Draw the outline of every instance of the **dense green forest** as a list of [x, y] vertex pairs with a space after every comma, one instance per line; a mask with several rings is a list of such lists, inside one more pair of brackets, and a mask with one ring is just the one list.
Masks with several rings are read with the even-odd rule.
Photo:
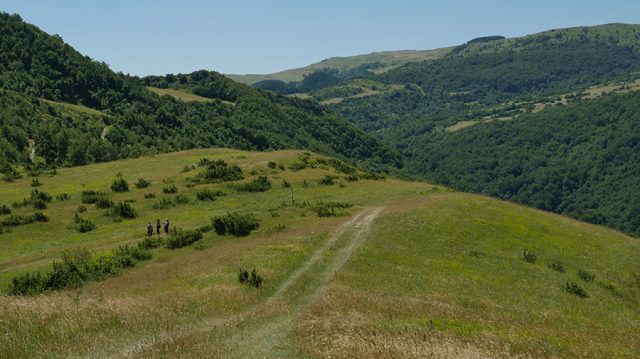
[[[161, 82], [186, 84], [195, 93], [219, 100], [206, 103], [183, 102], [168, 96], [158, 96], [145, 88], [145, 80], [111, 71], [108, 66], [80, 54], [56, 36], [49, 35], [32, 25], [24, 23], [19, 16], [0, 13], [0, 84], [3, 106], [0, 110], [0, 130], [5, 134], [0, 145], [0, 161], [4, 169], [10, 164], [30, 164], [30, 140], [39, 162], [49, 166], [74, 165], [153, 153], [200, 147], [222, 146], [254, 150], [304, 148], [349, 159], [378, 170], [400, 166], [400, 157], [355, 127], [311, 100], [291, 99], [238, 84], [215, 72], [198, 71], [188, 75], [169, 75], [156, 79], [161, 87]], [[77, 111], [77, 106], [60, 106], [55, 103], [80, 105], [85, 111]]]
[[480, 124], [451, 133], [441, 131], [414, 139], [411, 150], [406, 153], [416, 169], [433, 180], [462, 190], [482, 193], [508, 200], [524, 203], [541, 209], [566, 214], [579, 219], [594, 223], [608, 225], [629, 233], [640, 235], [640, 91], [626, 94], [611, 94], [596, 100], [579, 100], [565, 106], [552, 106], [538, 113], [524, 115], [516, 120]]

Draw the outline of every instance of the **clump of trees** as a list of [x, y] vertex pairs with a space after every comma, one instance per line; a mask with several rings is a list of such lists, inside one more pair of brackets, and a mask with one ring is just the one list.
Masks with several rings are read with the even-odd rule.
[[224, 215], [213, 218], [213, 226], [217, 234], [222, 235], [230, 234], [239, 237], [248, 235], [255, 229], [259, 228], [259, 220], [252, 214], [228, 213]]

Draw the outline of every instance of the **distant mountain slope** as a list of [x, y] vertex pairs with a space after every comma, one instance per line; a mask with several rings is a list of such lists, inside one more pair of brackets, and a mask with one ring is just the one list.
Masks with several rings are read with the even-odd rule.
[[24, 144], [36, 137], [54, 136], [59, 126], [52, 126], [46, 119], [48, 110], [39, 99], [62, 103], [77, 104], [101, 111], [109, 116], [103, 124], [109, 131], [86, 132], [76, 125], [75, 120], [68, 120], [56, 112], [52, 114], [56, 121], [62, 120], [74, 129], [65, 138], [65, 143], [83, 143], [75, 148], [85, 148], [85, 153], [73, 160], [69, 145], [62, 144], [47, 148], [48, 141], [35, 141], [35, 152], [47, 165], [80, 164], [103, 160], [90, 153], [91, 149], [86, 144], [100, 140], [117, 150], [108, 159], [199, 147], [220, 146], [259, 150], [290, 148], [303, 148], [351, 159], [381, 169], [388, 165], [399, 165], [399, 158], [383, 146], [343, 119], [312, 101], [295, 100], [261, 92], [212, 72], [196, 72], [190, 78], [195, 81], [198, 75], [204, 76], [206, 83], [202, 95], [236, 103], [233, 107], [221, 101], [201, 102], [184, 102], [169, 96], [159, 96], [146, 88], [140, 79], [111, 71], [106, 64], [97, 62], [79, 53], [57, 36], [52, 36], [31, 25], [24, 23], [19, 16], [0, 13], [0, 88], [12, 92], [0, 114], [4, 118], [0, 130], [15, 135], [5, 137], [2, 143], [3, 156], [0, 163], [29, 163]]
[[[635, 137], [640, 136], [636, 104], [640, 99], [637, 94], [609, 96], [594, 100], [588, 91], [590, 86], [622, 92], [636, 89], [640, 71], [640, 25], [614, 25], [556, 30], [514, 39], [482, 39], [468, 42], [441, 59], [425, 63], [410, 63], [382, 74], [367, 77], [367, 81], [376, 81], [391, 89], [359, 97], [357, 78], [323, 90], [318, 98], [360, 127], [401, 152], [411, 168], [419, 175], [460, 189], [488, 194], [620, 229], [629, 233], [640, 234], [635, 198], [640, 195], [638, 159], [629, 154], [640, 151], [635, 145]], [[330, 97], [331, 93], [339, 97], [336, 101]]]
[[334, 57], [300, 68], [287, 70], [271, 74], [256, 74], [242, 75], [230, 74], [226, 76], [236, 81], [247, 84], [253, 84], [260, 81], [269, 80], [280, 80], [285, 82], [298, 81], [303, 80], [304, 76], [312, 73], [317, 70], [328, 69], [334, 69], [340, 71], [348, 71], [364, 65], [374, 65], [372, 71], [375, 73], [381, 73], [410, 62], [438, 59], [446, 55], [453, 47], [430, 50], [407, 50], [375, 52], [370, 54], [342, 57]]

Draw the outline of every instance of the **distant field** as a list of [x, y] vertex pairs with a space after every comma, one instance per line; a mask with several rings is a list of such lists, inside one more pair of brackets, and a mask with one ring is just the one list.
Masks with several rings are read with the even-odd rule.
[[[324, 157], [293, 151], [255, 153], [224, 149], [195, 150], [59, 170], [55, 176], [41, 175], [39, 190], [53, 195], [70, 194], [70, 201], [53, 201], [43, 212], [50, 217], [49, 222], [12, 227], [0, 236], [0, 288], [4, 289], [15, 273], [46, 268], [63, 253], [80, 247], [101, 253], [124, 244], [135, 244], [145, 236], [146, 222], [169, 218], [174, 225], [187, 229], [210, 223], [212, 217], [229, 212], [254, 213], [260, 221], [259, 229], [247, 237], [220, 236], [210, 231], [194, 245], [172, 251], [163, 247], [152, 250], [153, 257], [114, 277], [79, 288], [51, 292], [35, 297], [0, 296], [0, 357], [334, 357], [506, 357], [524, 354], [539, 357], [633, 357], [640, 349], [640, 281], [640, 242], [614, 231], [481, 196], [453, 192], [431, 184], [390, 179], [351, 181], [324, 162]], [[265, 174], [273, 185], [267, 192], [240, 192], [226, 184], [187, 185], [203, 168], [190, 169], [203, 158], [240, 165], [247, 181]], [[83, 215], [98, 226], [84, 235], [71, 228], [82, 190], [106, 191], [113, 200], [129, 200], [140, 216], [117, 223], [91, 204]], [[0, 205], [19, 201], [31, 193], [31, 178], [1, 184]], [[311, 207], [322, 200], [354, 204], [340, 217], [319, 217]], [[163, 187], [173, 184], [190, 202], [163, 211], [152, 208], [162, 197], [173, 198], [178, 194], [162, 194]], [[266, 280], [260, 290], [237, 283], [238, 267], [255, 268]], [[111, 193], [110, 185], [119, 175], [131, 184], [129, 193]], [[206, 188], [226, 193], [212, 202], [197, 201], [196, 194]], [[568, 280], [586, 289], [588, 298], [580, 298], [562, 289]], [[526, 263], [521, 257], [525, 248], [537, 254], [536, 263]], [[580, 269], [595, 275], [594, 281], [586, 282], [577, 275]], [[132, 186], [141, 177], [152, 183], [142, 190]], [[292, 185], [297, 205], [291, 205], [291, 190], [282, 185], [284, 180]], [[547, 267], [553, 262], [563, 265], [564, 274]], [[33, 214], [33, 208], [19, 208], [14, 214]], [[297, 171], [289, 169], [300, 165], [305, 157], [309, 166]], [[332, 176], [334, 184], [320, 184], [327, 175]], [[146, 193], [155, 193], [156, 198], [144, 199]]]
[[272, 79], [285, 81], [286, 82], [303, 80], [304, 76], [315, 71], [315, 70], [329, 68], [343, 70], [351, 69], [364, 64], [374, 63], [378, 62], [383, 65], [376, 73], [381, 73], [410, 62], [438, 59], [448, 53], [452, 48], [445, 48], [430, 50], [408, 50], [376, 52], [362, 55], [339, 57], [333, 57], [305, 67], [287, 70], [270, 74], [249, 74], [245, 75], [229, 74], [226, 76], [236, 81], [247, 84], [252, 84], [264, 80]]
[[71, 104], [69, 103], [59, 102], [43, 99], [39, 99], [42, 101], [49, 104], [56, 106], [60, 106], [77, 112], [90, 114], [95, 115], [107, 116], [108, 115], [102, 112], [82, 105]]
[[184, 101], [191, 102], [211, 102], [214, 100], [200, 96], [184, 91], [177, 90], [173, 89], [168, 89], [170, 88], [165, 89], [153, 87], [146, 87], [151, 91], [157, 94], [162, 95], [168, 95], [179, 99]]

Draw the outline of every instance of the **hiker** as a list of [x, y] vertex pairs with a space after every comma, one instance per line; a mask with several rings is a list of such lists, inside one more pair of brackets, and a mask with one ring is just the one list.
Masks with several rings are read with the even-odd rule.
[[157, 235], [160, 236], [161, 232], [161, 224], [159, 219], [157, 219], [156, 228]]
[[153, 233], [153, 227], [150, 221], [147, 226], [147, 233], [148, 237], [151, 237]]
[[169, 233], [169, 228], [170, 224], [169, 219], [165, 219], [167, 220], [164, 223], [164, 231], [167, 236]]

